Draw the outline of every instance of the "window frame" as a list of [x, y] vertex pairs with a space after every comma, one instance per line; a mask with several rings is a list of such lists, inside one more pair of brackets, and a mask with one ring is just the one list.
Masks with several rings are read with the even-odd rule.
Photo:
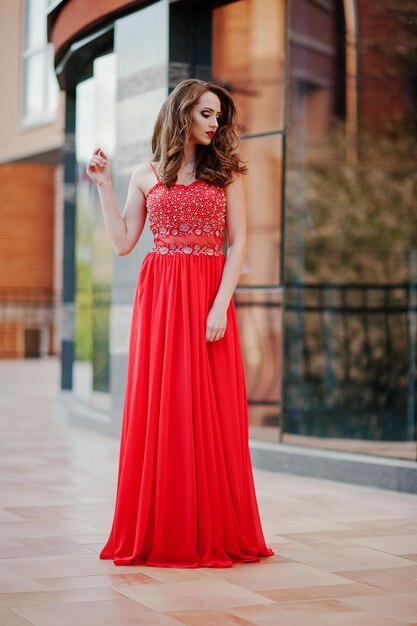
[[[20, 105], [19, 130], [23, 131], [52, 123], [57, 120], [59, 105], [59, 86], [57, 82], [55, 88], [57, 92], [56, 104], [53, 109], [48, 110], [48, 102], [53, 88], [50, 73], [53, 69], [54, 49], [54, 45], [46, 40], [43, 44], [34, 46], [29, 46], [27, 42], [29, 7], [30, 0], [23, 0], [23, 5], [21, 29], [21, 60]], [[37, 114], [32, 114], [27, 111], [28, 68], [29, 60], [37, 55], [41, 56], [43, 86], [41, 95], [42, 103], [42, 111]], [[45, 11], [45, 21], [47, 18], [47, 11]], [[48, 1], [45, 8], [47, 9]]]

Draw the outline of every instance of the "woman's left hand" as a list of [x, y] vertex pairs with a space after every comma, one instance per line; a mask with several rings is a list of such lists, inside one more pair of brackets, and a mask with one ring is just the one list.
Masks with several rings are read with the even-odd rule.
[[206, 328], [206, 332], [205, 336], [207, 341], [215, 341], [221, 339], [224, 335], [226, 330], [227, 316], [227, 310], [217, 305], [213, 305], [208, 314], [207, 319]]

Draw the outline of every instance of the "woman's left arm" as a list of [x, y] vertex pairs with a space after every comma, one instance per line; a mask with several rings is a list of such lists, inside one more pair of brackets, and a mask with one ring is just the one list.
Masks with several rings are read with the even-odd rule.
[[206, 341], [213, 341], [223, 338], [226, 328], [227, 310], [240, 276], [247, 251], [247, 227], [245, 198], [243, 182], [243, 176], [238, 173], [230, 184], [226, 186], [225, 190], [227, 206], [226, 223], [228, 246], [228, 252], [219, 288], [207, 318], [206, 333]]

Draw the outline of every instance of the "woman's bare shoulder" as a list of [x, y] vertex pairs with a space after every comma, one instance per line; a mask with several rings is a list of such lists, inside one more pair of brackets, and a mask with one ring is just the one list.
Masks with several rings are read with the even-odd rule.
[[151, 167], [150, 162], [141, 162], [135, 166], [131, 176], [131, 185], [140, 190], [145, 194], [147, 189], [150, 185], [155, 176], [153, 172]]
[[141, 177], [149, 175], [149, 173], [152, 173], [152, 169], [150, 163], [151, 162], [142, 162], [138, 164], [137, 164], [134, 169], [132, 173], [132, 177], [138, 178], [140, 179]]
[[243, 187], [243, 176], [241, 172], [235, 171], [232, 178], [225, 186], [225, 190], [233, 190], [237, 188], [239, 188], [239, 189]]

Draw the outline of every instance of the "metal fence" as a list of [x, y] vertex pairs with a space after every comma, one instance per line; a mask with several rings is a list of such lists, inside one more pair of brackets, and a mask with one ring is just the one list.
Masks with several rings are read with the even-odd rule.
[[416, 284], [339, 284], [307, 284], [294, 282], [286, 285], [284, 370], [284, 387], [285, 429], [289, 432], [320, 436], [351, 437], [384, 440], [414, 441], [416, 436]]

